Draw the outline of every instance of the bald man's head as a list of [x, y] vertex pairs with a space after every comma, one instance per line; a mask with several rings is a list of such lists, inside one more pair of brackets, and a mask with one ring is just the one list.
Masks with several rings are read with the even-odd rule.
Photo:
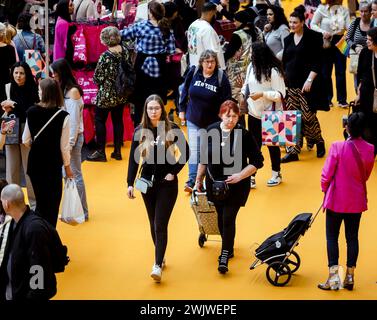
[[[2, 189], [1, 196], [1, 200], [3, 204], [5, 212], [6, 211], [7, 211], [6, 207], [13, 206], [11, 207], [19, 208], [23, 208], [25, 207], [25, 203], [24, 194], [21, 188], [21, 187], [16, 184], [10, 184], [6, 186]], [[4, 206], [5, 202], [7, 202], [8, 206]]]

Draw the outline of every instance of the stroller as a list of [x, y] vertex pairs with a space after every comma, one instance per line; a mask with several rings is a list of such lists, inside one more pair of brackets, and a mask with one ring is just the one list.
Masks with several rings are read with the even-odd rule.
[[206, 192], [199, 192], [194, 189], [191, 195], [190, 203], [195, 215], [198, 224], [200, 235], [199, 233], [198, 243], [200, 247], [203, 247], [205, 242], [208, 240], [208, 235], [219, 235], [220, 233], [218, 228], [217, 213], [216, 209], [213, 203], [209, 202], [206, 195]]
[[301, 262], [300, 256], [293, 250], [298, 244], [300, 239], [311, 226], [322, 207], [322, 205], [314, 216], [310, 213], [302, 213], [297, 215], [284, 230], [269, 237], [255, 250], [255, 255], [256, 259], [250, 267], [251, 270], [264, 263], [268, 264], [266, 275], [267, 279], [272, 285], [281, 287], [289, 283], [292, 275], [294, 273], [299, 269]]

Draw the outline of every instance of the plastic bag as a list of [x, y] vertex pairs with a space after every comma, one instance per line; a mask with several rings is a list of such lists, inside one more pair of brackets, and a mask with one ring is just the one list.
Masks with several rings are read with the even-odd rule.
[[80, 224], [85, 222], [85, 217], [83, 209], [76, 185], [75, 181], [72, 179], [67, 179], [65, 183], [62, 204], [62, 208], [61, 221], [71, 225], [75, 225]]

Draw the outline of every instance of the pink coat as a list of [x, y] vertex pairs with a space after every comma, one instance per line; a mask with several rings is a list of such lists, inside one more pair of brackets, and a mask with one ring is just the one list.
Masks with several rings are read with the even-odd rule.
[[[363, 178], [355, 158], [349, 141], [333, 142], [330, 148], [329, 153], [322, 171], [321, 180], [321, 187], [323, 192], [325, 192], [324, 207], [338, 213], [360, 213], [367, 210], [367, 196], [365, 193], [363, 185]], [[366, 180], [368, 180], [374, 165], [374, 146], [360, 138], [352, 139], [360, 153], [364, 167]]]
[[67, 46], [68, 36], [69, 27], [70, 23], [66, 21], [60, 17], [58, 17], [55, 28], [55, 37], [53, 55], [53, 60], [56, 61], [56, 60], [61, 58], [65, 58]]

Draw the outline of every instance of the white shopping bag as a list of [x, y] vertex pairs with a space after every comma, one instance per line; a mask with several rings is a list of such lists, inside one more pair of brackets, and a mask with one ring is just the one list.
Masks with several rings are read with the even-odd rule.
[[75, 181], [72, 179], [66, 179], [64, 189], [62, 204], [62, 208], [61, 221], [71, 225], [75, 225], [80, 224], [85, 222], [85, 217], [83, 209], [76, 185]]

